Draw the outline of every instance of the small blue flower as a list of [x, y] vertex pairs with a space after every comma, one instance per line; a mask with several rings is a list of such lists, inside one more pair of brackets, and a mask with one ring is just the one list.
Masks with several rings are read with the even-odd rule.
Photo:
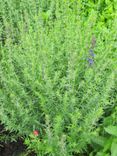
[[89, 52], [92, 53], [93, 53], [93, 49], [90, 49]]
[[90, 49], [89, 52], [92, 57], [96, 57], [95, 56], [93, 49]]
[[93, 65], [94, 63], [93, 59], [89, 58], [88, 59], [89, 65]]

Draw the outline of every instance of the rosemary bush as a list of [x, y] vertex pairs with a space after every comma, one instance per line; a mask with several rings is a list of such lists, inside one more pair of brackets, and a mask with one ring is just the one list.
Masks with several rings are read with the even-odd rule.
[[117, 66], [117, 55], [116, 51], [117, 37], [116, 29], [117, 23], [115, 13], [108, 27], [104, 26], [102, 30], [100, 27], [99, 15], [96, 9], [92, 9], [85, 18], [82, 12], [82, 3], [79, 1], [73, 0], [57, 0], [53, 1], [49, 0], [25, 1], [8, 0], [1, 2], [0, 21], [0, 75], [0, 121], [4, 124], [6, 129], [19, 135], [28, 137], [32, 132], [33, 130], [38, 129], [40, 133], [40, 139], [33, 141], [32, 136], [26, 139], [26, 144], [35, 151], [39, 155], [59, 155], [67, 156], [80, 153], [87, 149], [87, 145], [91, 143], [91, 136], [95, 133], [97, 133], [96, 129], [99, 121], [102, 117], [105, 111], [105, 109], [116, 104], [114, 94], [117, 83], [116, 76]]

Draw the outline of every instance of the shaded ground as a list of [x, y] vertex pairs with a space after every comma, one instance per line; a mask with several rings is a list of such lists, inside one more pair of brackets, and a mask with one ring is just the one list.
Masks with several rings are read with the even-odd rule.
[[[17, 142], [10, 142], [6, 143], [2, 142], [1, 141], [0, 139], [0, 156], [26, 156], [24, 155], [22, 155], [20, 154], [26, 151], [26, 147], [23, 143], [23, 140], [22, 139], [18, 139]], [[0, 134], [4, 133], [4, 126], [0, 124]], [[37, 156], [35, 154], [31, 153], [32, 154], [28, 154], [27, 156]], [[7, 132], [6, 133], [7, 135]]]
[[0, 147], [0, 156], [17, 156], [24, 151], [25, 151], [26, 147], [24, 146], [22, 141], [20, 140], [17, 141], [19, 142], [14, 142], [5, 144], [1, 144], [4, 146]]

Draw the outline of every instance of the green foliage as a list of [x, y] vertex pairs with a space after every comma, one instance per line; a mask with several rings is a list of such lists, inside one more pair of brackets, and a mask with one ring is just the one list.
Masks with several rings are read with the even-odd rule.
[[92, 145], [94, 149], [92, 153], [89, 155], [104, 156], [108, 155], [115, 156], [117, 155], [117, 125], [116, 127], [117, 120], [115, 118], [117, 112], [117, 108], [115, 107], [113, 110], [113, 111], [110, 116], [105, 117], [103, 122], [102, 126], [99, 126], [98, 129], [98, 133], [94, 135], [92, 135], [92, 142], [91, 146]]
[[93, 0], [95, 1], [91, 0], [81, 0], [82, 8], [84, 16], [88, 16], [89, 13], [93, 10], [95, 10], [97, 12], [98, 16], [98, 24], [102, 26], [109, 26], [111, 24], [111, 20], [113, 20], [115, 18], [116, 14], [117, 5], [116, 0]]
[[[117, 35], [116, 31], [117, 27], [116, 13], [115, 9], [110, 9], [116, 5], [115, 1], [106, 1], [107, 5], [105, 6], [105, 1], [95, 1], [59, 0], [44, 0], [28, 1], [4, 0], [0, 6], [0, 62], [0, 120], [5, 126], [6, 130], [26, 137], [25, 143], [39, 155], [56, 155], [70, 156], [81, 153], [87, 150], [87, 145], [92, 142], [92, 137], [94, 134], [98, 134], [97, 129], [99, 122], [107, 110], [116, 105], [117, 100], [116, 95], [117, 78], [116, 75], [117, 68], [116, 64], [117, 52], [116, 54]], [[34, 129], [38, 129], [40, 133], [39, 138], [33, 136], [32, 133]], [[116, 141], [114, 140], [111, 145], [111, 149], [114, 154], [115, 152]], [[108, 122], [106, 119], [105, 121], [103, 127], [109, 126]], [[99, 144], [103, 146], [104, 142], [96, 139]], [[106, 16], [110, 13], [109, 9], [111, 10], [112, 16]]]
[[115, 126], [109, 126], [105, 128], [105, 131], [110, 134], [116, 136], [117, 136], [117, 127]]
[[[39, 137], [35, 136], [32, 134], [27, 138], [26, 137], [25, 144], [28, 145], [29, 149], [33, 149], [37, 154], [37, 155], [41, 156], [42, 155], [54, 155], [58, 156], [61, 155], [65, 156], [69, 155], [69, 154], [66, 148], [67, 148], [65, 143], [66, 141], [66, 135], [64, 134], [59, 134], [62, 132], [61, 127], [59, 122], [55, 123], [58, 125], [55, 125], [54, 129], [52, 129], [50, 124], [49, 121], [48, 117], [46, 117], [47, 123], [46, 121], [46, 126], [45, 131], [43, 135], [43, 139], [42, 136], [42, 134], [39, 135]], [[57, 120], [61, 121], [61, 118], [60, 120], [59, 116]]]

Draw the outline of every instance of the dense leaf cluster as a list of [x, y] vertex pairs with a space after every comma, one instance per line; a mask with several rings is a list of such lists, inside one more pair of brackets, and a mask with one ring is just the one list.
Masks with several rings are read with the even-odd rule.
[[[0, 121], [4, 124], [6, 129], [19, 135], [26, 137], [25, 143], [39, 155], [61, 156], [72, 156], [87, 151], [87, 145], [94, 143], [97, 144], [94, 138], [103, 135], [104, 128], [110, 134], [109, 124], [104, 125], [100, 128], [100, 124], [104, 122], [104, 124], [109, 112], [116, 108], [117, 100], [117, 73], [116, 75], [117, 69], [117, 38], [116, 1], [104, 0], [87, 1], [79, 0], [37, 0], [33, 1], [15, 0], [6, 0], [0, 3]], [[39, 129], [39, 138], [35, 137], [31, 134], [35, 129]], [[112, 148], [114, 148], [117, 142], [113, 142]], [[97, 153], [96, 149], [91, 153], [95, 155]], [[117, 122], [113, 122], [111, 126], [115, 126]]]

